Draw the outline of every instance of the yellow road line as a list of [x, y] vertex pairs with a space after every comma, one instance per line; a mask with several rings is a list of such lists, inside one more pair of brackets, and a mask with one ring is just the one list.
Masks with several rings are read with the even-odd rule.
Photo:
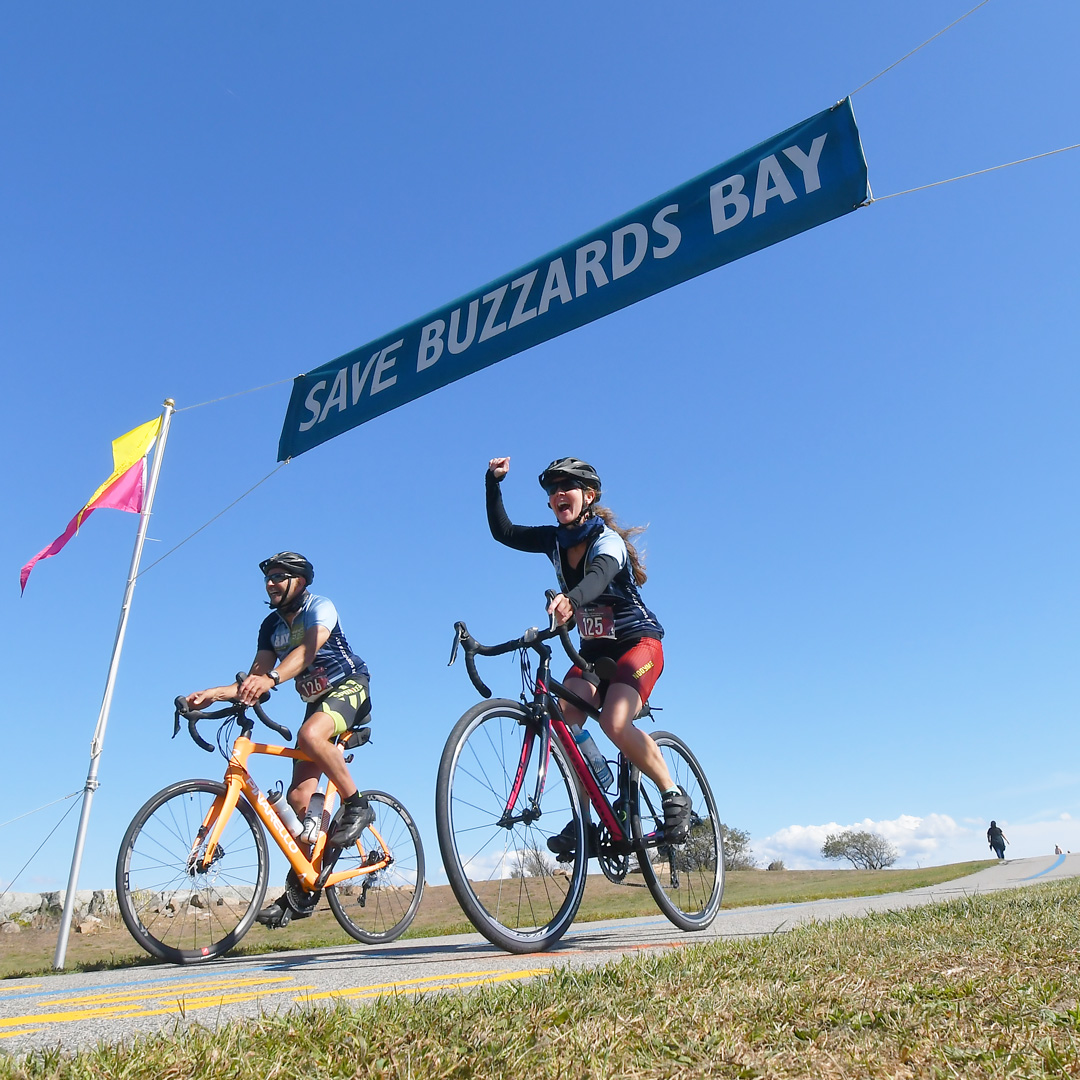
[[27, 1028], [8, 1032], [0, 1033], [0, 1039], [13, 1037], [23, 1035], [33, 1034], [41, 1030], [40, 1028]]
[[[256, 1000], [269, 994], [291, 993], [297, 990], [315, 989], [313, 987], [278, 986], [266, 988], [254, 993], [241, 993], [194, 998], [178, 998], [171, 1006], [148, 1009], [134, 1009], [127, 1005], [106, 1006], [87, 1009], [4, 1018], [0, 1018], [0, 1028], [12, 1027], [17, 1024], [69, 1022], [107, 1016], [119, 1019], [169, 1014]], [[157, 995], [162, 999], [166, 995]]]
[[[496, 971], [473, 973], [468, 976], [434, 976], [391, 983], [379, 984], [348, 990], [337, 990], [299, 996], [293, 1000], [304, 1003], [333, 998], [357, 998], [378, 997], [386, 994], [411, 992], [420, 993], [499, 982], [520, 978], [527, 978], [551, 973], [549, 968], [510, 971]], [[434, 983], [429, 986], [421, 986], [420, 983]]]
[[275, 983], [293, 982], [292, 976], [253, 976], [247, 977], [222, 978], [216, 981], [192, 980], [141, 990], [136, 989], [107, 992], [91, 992], [53, 999], [51, 1004], [62, 1005], [81, 1005], [117, 1003], [136, 1000], [170, 998], [179, 992], [188, 991], [208, 992]]
[[9, 993], [19, 993], [28, 990], [40, 989], [43, 984], [21, 984], [17, 985], [0, 987], [0, 994]]

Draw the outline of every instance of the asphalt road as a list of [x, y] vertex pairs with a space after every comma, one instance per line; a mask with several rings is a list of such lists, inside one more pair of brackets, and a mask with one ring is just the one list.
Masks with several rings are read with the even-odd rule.
[[801, 923], [908, 907], [1080, 875], [1080, 855], [1009, 860], [974, 875], [933, 887], [879, 896], [722, 910], [710, 931], [691, 935], [678, 931], [662, 916], [584, 923], [570, 929], [557, 948], [545, 953], [521, 956], [502, 953], [477, 934], [410, 940], [382, 948], [352, 946], [212, 961], [206, 966], [180, 968], [166, 965], [105, 972], [71, 974], [0, 982], [0, 1052], [18, 1055], [32, 1049], [60, 1046], [69, 1051], [197, 1023], [206, 1026], [292, 1008], [303, 1008], [336, 1001], [360, 1002], [388, 994], [443, 992], [540, 976], [557, 966], [587, 967], [643, 950], [672, 949], [718, 937], [731, 938], [784, 932]]

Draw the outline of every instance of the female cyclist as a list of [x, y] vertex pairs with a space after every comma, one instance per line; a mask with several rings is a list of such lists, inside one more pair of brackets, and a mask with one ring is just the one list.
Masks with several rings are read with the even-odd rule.
[[[688, 829], [690, 802], [674, 783], [657, 745], [632, 723], [663, 669], [662, 626], [641, 599], [638, 587], [647, 580], [643, 564], [629, 538], [638, 531], [619, 528], [612, 513], [598, 503], [603, 485], [591, 465], [571, 457], [554, 460], [538, 477], [558, 524], [531, 527], [512, 525], [503, 506], [500, 484], [509, 471], [510, 457], [491, 458], [486, 476], [486, 498], [489, 527], [495, 540], [515, 549], [544, 554], [552, 561], [560, 588], [547, 610], [562, 624], [576, 618], [582, 657], [590, 663], [604, 656], [614, 662], [614, 672], [606, 681], [573, 665], [564, 680], [566, 687], [591, 704], [602, 705], [600, 725], [617, 748], [663, 792], [664, 835], [676, 844], [684, 840]], [[573, 852], [573, 822], [547, 843], [557, 855]], [[567, 723], [580, 725], [585, 719], [580, 711], [563, 702]], [[595, 826], [589, 821], [590, 844], [594, 844]]]

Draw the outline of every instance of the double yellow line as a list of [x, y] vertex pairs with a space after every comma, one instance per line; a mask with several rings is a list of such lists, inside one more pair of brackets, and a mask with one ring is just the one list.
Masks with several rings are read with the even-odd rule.
[[[311, 985], [297, 985], [290, 976], [254, 976], [178, 982], [154, 991], [144, 989], [82, 993], [50, 999], [51, 1011], [0, 1018], [0, 1039], [32, 1034], [46, 1025], [110, 1017], [121, 1019], [175, 1014], [183, 1016], [192, 1011], [257, 1000], [269, 995], [292, 994], [294, 1003], [306, 1004], [329, 999], [361, 999], [393, 994], [423, 993], [465, 988], [546, 974], [549, 968], [478, 972], [459, 976], [443, 975], [396, 981], [349, 989], [322, 991]], [[33, 987], [19, 986], [20, 990], [40, 988], [40, 984]]]

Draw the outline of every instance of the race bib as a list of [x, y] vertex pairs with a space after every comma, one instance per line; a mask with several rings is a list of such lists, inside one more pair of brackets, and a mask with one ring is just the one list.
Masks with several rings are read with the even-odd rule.
[[330, 689], [330, 683], [323, 668], [316, 668], [296, 678], [297, 689], [302, 701], [309, 703], [318, 699]]
[[591, 605], [576, 612], [575, 618], [580, 637], [584, 640], [615, 639], [615, 624], [613, 608], [609, 605]]

